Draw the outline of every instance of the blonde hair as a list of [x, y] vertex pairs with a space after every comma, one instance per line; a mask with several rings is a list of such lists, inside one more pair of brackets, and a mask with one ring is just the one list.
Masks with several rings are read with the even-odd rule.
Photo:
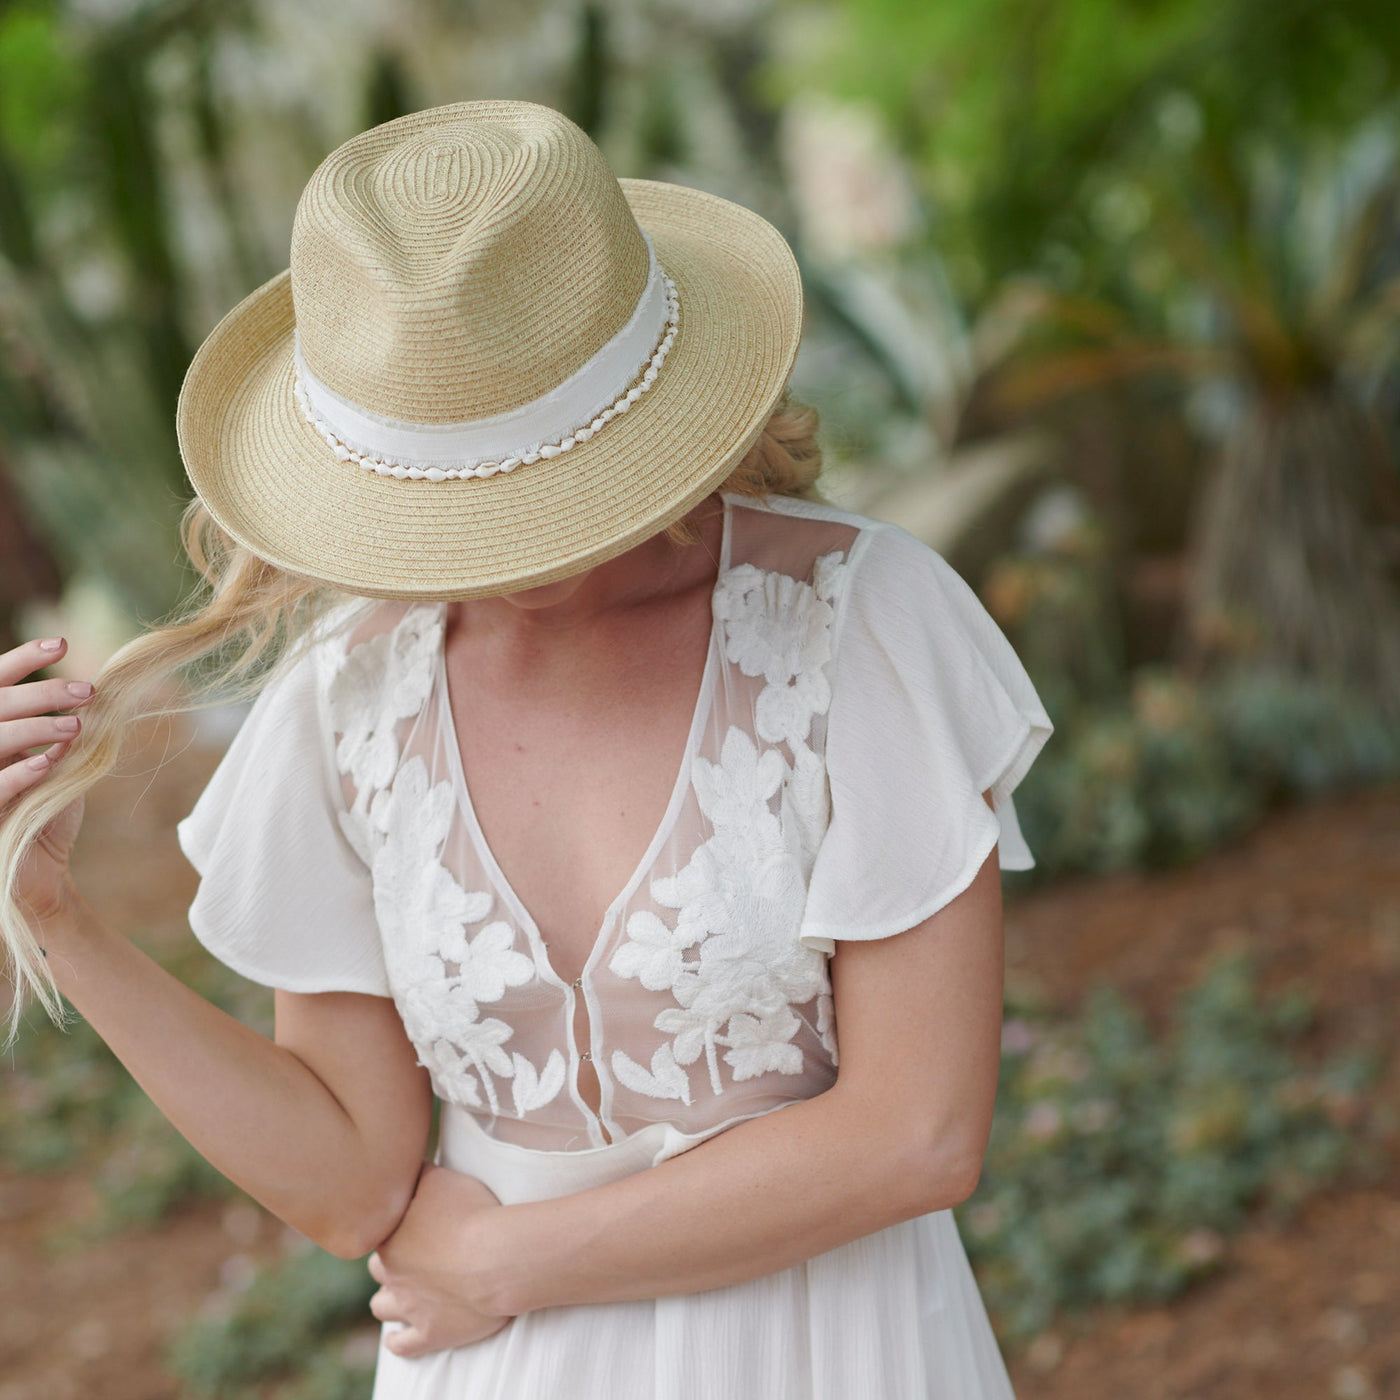
[[[116, 653], [97, 676], [93, 702], [84, 710], [82, 736], [46, 779], [20, 796], [0, 821], [0, 933], [11, 991], [6, 1044], [17, 1036], [26, 999], [31, 993], [55, 1022], [63, 1021], [63, 1006], [51, 972], [14, 891], [20, 864], [49, 823], [117, 765], [128, 729], [139, 720], [192, 711], [205, 705], [252, 696], [266, 683], [271, 671], [305, 644], [317, 619], [348, 596], [326, 585], [270, 565], [225, 534], [196, 497], [186, 509], [181, 528], [182, 543], [202, 582], [169, 621], [134, 639]], [[814, 499], [822, 458], [816, 440], [817, 412], [783, 394], [756, 442], [719, 489], [748, 497], [786, 495]], [[666, 530], [675, 543], [693, 543], [695, 533], [682, 521]], [[179, 674], [185, 683], [174, 693], [169, 682]]]

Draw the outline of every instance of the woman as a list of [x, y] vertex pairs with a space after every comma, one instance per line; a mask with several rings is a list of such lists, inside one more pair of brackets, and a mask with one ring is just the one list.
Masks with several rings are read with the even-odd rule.
[[[1007, 640], [946, 562], [902, 532], [812, 501], [812, 418], [783, 395], [800, 333], [801, 281], [781, 236], [750, 212], [692, 189], [614, 178], [586, 136], [549, 108], [491, 101], [422, 112], [364, 133], [328, 156], [302, 194], [289, 271], [243, 301], [210, 335], [189, 370], [178, 411], [182, 452], [196, 492], [186, 543], [212, 587], [200, 610], [128, 647], [88, 693], [22, 677], [62, 655], [61, 641], [35, 642], [0, 659], [2, 858], [19, 902], [5, 917], [15, 968], [41, 995], [70, 997], [194, 1147], [266, 1207], [334, 1253], [370, 1256], [382, 1333], [376, 1400], [557, 1396], [687, 1400], [1007, 1397], [1011, 1391], [948, 1209], [973, 1191], [989, 1131], [998, 1061], [1002, 868], [1029, 866], [1011, 795], [1052, 728]], [[177, 983], [86, 908], [67, 871], [81, 791], [112, 764], [117, 734], [159, 677], [237, 636], [245, 675], [276, 645], [283, 658], [179, 836], [202, 878], [190, 924], [218, 958], [277, 991], [275, 1043], [257, 1036]], [[422, 1166], [433, 1096], [443, 1103], [436, 1165]]]

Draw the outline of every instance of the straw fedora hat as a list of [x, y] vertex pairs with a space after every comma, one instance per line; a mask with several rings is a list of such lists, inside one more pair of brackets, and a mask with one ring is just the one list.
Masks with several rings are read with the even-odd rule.
[[289, 267], [237, 304], [209, 334], [187, 370], [176, 413], [180, 448], [191, 483], [220, 527], [258, 555], [283, 568], [376, 598], [467, 598], [499, 594], [568, 577], [627, 550], [683, 515], [722, 482], [751, 446], [788, 381], [801, 332], [802, 292], [796, 261], [780, 233], [749, 209], [673, 183], [616, 179], [590, 138], [556, 110], [526, 102], [478, 100], [422, 111], [365, 131], [331, 152], [310, 178], [296, 209]]

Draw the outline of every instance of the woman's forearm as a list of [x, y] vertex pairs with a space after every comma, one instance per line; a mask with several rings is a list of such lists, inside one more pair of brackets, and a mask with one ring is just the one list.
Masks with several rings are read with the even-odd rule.
[[727, 1129], [679, 1156], [608, 1185], [550, 1201], [483, 1208], [469, 1181], [443, 1168], [430, 1169], [401, 1226], [370, 1261], [380, 1287], [378, 1316], [409, 1321], [405, 1355], [464, 1343], [482, 1314], [503, 1317], [555, 1306], [636, 1300], [724, 1287], [769, 1275], [918, 1215], [957, 1204], [974, 1191], [990, 1132], [999, 1062], [1002, 979], [1000, 872], [993, 852], [963, 893], [902, 935], [843, 944], [829, 965], [841, 1044], [837, 1084], [827, 1091]]
[[863, 1103], [837, 1086], [826, 1093], [738, 1125], [675, 1158], [618, 1182], [567, 1197], [482, 1213], [465, 1222], [463, 1250], [478, 1250], [490, 1309], [505, 1316], [549, 1306], [640, 1299], [726, 1286], [770, 1274], [909, 1218], [965, 1200], [976, 1184], [984, 1142], [953, 1124], [924, 1140], [896, 1130], [888, 1106]]
[[208, 1002], [103, 922], [76, 896], [44, 921], [39, 932], [59, 988], [108, 1045], [166, 1117], [203, 1157], [277, 1216], [333, 1252], [353, 1257], [367, 1252], [393, 1226], [411, 1197], [415, 1174], [401, 1170], [392, 1175], [341, 1102], [303, 1060]]
[[837, 1084], [824, 1093], [737, 1125], [681, 1155], [616, 1183], [560, 1199], [477, 1213], [463, 1221], [464, 1232], [478, 1231], [482, 1262], [478, 1275], [493, 1307], [506, 1314], [562, 1304], [631, 1300], [728, 1286], [778, 1271], [917, 1215], [954, 1205], [975, 1190], [990, 1131], [999, 1062], [1002, 961], [1000, 872], [994, 850], [964, 893], [917, 926], [895, 937], [843, 945], [830, 966], [842, 1049]]

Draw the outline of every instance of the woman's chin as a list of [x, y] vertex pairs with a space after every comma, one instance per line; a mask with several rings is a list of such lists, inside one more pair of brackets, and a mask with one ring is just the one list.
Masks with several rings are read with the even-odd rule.
[[526, 611], [534, 611], [549, 608], [568, 601], [579, 591], [591, 570], [585, 573], [554, 582], [498, 596], [501, 601]]

